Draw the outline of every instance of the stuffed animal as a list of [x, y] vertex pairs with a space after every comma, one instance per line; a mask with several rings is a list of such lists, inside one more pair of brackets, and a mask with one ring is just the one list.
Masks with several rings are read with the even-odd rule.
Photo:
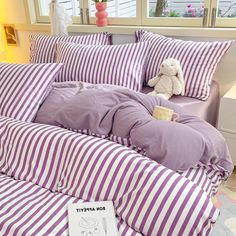
[[171, 58], [164, 60], [160, 67], [160, 71], [159, 75], [155, 77], [148, 81], [148, 85], [151, 87], [154, 87], [154, 91], [153, 91], [148, 94], [155, 96], [160, 96], [168, 100], [172, 95], [179, 95], [184, 96], [185, 89], [185, 85], [184, 81], [183, 74], [179, 61], [175, 59]]

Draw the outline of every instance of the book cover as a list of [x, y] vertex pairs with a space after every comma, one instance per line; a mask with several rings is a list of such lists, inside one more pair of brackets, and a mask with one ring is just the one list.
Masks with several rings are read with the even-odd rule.
[[103, 201], [99, 202], [88, 202], [68, 205], [69, 228], [69, 236], [119, 236], [117, 226], [117, 222], [115, 216], [114, 206], [112, 201]]

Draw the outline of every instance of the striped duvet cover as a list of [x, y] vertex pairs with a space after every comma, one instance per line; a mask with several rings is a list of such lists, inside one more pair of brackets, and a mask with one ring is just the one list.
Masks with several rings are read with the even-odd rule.
[[[209, 235], [219, 213], [212, 203], [208, 195], [214, 193], [217, 183], [222, 177], [219, 170], [206, 167], [200, 165], [196, 168], [180, 174], [176, 173], [125, 147], [107, 140], [71, 132], [60, 128], [18, 121], [0, 116], [0, 235], [68, 235], [67, 212], [67, 204], [80, 201], [112, 200], [116, 211], [119, 231], [121, 236], [136, 235], [158, 236], [173, 235]], [[201, 183], [203, 189], [192, 182]], [[182, 176], [183, 175], [193, 180], [193, 182]]]
[[[30, 182], [15, 180], [7, 175], [0, 174], [0, 236], [21, 235], [27, 235], [31, 236], [35, 235], [54, 236], [68, 236], [67, 206], [73, 203], [77, 203], [82, 201], [77, 198], [58, 193], [53, 193], [49, 190], [40, 187]], [[140, 236], [141, 234], [136, 232], [126, 225], [123, 220], [117, 219], [118, 228], [121, 235], [132, 236]]]

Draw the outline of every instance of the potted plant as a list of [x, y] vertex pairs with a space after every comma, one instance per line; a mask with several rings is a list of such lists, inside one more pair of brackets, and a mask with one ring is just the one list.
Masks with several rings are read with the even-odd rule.
[[92, 0], [95, 2], [95, 6], [97, 10], [96, 15], [95, 13], [96, 19], [96, 25], [100, 27], [102, 27], [108, 25], [108, 21], [107, 19], [108, 13], [105, 11], [107, 7], [107, 4], [108, 0]]

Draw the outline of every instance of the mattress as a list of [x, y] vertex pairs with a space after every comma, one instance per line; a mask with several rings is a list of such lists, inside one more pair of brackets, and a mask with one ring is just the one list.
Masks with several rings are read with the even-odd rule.
[[[169, 100], [183, 107], [189, 112], [192, 114], [197, 116], [204, 120], [205, 120], [212, 125], [216, 127], [217, 118], [218, 114], [219, 102], [220, 98], [219, 93], [219, 86], [217, 82], [213, 81], [211, 85], [210, 95], [208, 99], [204, 101], [189, 97], [175, 96], [174, 96]], [[148, 93], [152, 91], [154, 89], [147, 86], [146, 86], [144, 87], [143, 88], [143, 93]]]

